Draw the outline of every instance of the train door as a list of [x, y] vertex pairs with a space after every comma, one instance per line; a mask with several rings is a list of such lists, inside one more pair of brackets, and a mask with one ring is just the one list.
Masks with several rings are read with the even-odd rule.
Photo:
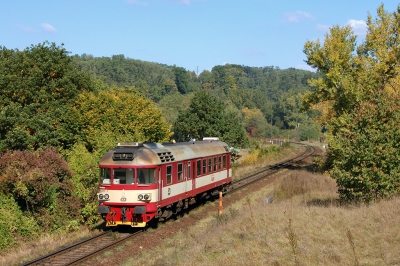
[[193, 187], [193, 183], [191, 173], [191, 163], [190, 161], [185, 163], [184, 171], [185, 185], [185, 192], [186, 192], [190, 191], [190, 195], [192, 195], [191, 190], [192, 192]]
[[190, 166], [189, 172], [192, 182], [192, 189], [194, 195], [194, 191], [196, 188], [196, 174], [195, 163], [192, 163]]
[[186, 193], [188, 190], [188, 179], [187, 174], [188, 168], [188, 164], [186, 161], [184, 164], [183, 171], [185, 186], [184, 190], [185, 190]]
[[157, 177], [158, 183], [158, 197], [159, 205], [161, 205], [162, 197], [162, 191], [163, 183], [161, 171], [161, 167], [158, 167], [158, 174], [157, 172], [158, 178]]

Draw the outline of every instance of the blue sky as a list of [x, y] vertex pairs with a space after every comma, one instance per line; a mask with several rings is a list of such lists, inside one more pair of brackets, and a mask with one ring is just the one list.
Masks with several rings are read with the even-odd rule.
[[[360, 40], [365, 36], [368, 12], [375, 18], [377, 9], [382, 1], [360, 0], [302, 0], [116, 0], [99, 0], [95, 1], [83, 0], [16, 0], [3, 2], [0, 9], [0, 45], [10, 49], [24, 49], [32, 44], [36, 45], [45, 41], [54, 42], [58, 45], [64, 44], [64, 48], [73, 55], [86, 53], [98, 57], [123, 54], [125, 57], [170, 65], [175, 65], [193, 71], [211, 70], [214, 66], [228, 63], [254, 67], [274, 66], [283, 69], [291, 67], [302, 69], [310, 69], [304, 62], [303, 46], [307, 40], [323, 40], [330, 26], [351, 24]], [[395, 12], [399, 1], [384, 1], [385, 11]]]

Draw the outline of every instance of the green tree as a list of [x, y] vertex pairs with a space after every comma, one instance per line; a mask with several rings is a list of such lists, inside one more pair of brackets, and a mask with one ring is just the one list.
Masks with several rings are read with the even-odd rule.
[[183, 68], [174, 66], [173, 69], [173, 70], [175, 77], [175, 82], [180, 93], [184, 94], [188, 92], [189, 80], [189, 75], [187, 71]]
[[[68, 116], [76, 119], [77, 123], [68, 131], [75, 133], [86, 144], [89, 151], [97, 151], [101, 148], [106, 150], [112, 147], [118, 142], [125, 141], [152, 142], [165, 141], [169, 140], [170, 134], [170, 127], [162, 117], [161, 113], [151, 101], [139, 96], [134, 92], [125, 91], [124, 89], [115, 88], [108, 91], [92, 92], [81, 94], [76, 101], [74, 108], [70, 110]], [[108, 140], [105, 143], [112, 143], [111, 147], [98, 140], [104, 140], [102, 136], [108, 136]]]
[[335, 158], [341, 158], [333, 161], [331, 174], [337, 181], [341, 198], [347, 200], [362, 200], [367, 202], [396, 194], [400, 194], [400, 167], [399, 163], [400, 159], [400, 129], [398, 125], [400, 124], [400, 98], [398, 94], [396, 96], [383, 90], [373, 93], [371, 100], [364, 101], [350, 114], [342, 118], [346, 121], [345, 126], [330, 142]]
[[[330, 159], [332, 163], [331, 175], [338, 180], [340, 196], [345, 199], [370, 201], [377, 198], [399, 193], [399, 184], [398, 179], [399, 169], [397, 165], [399, 158], [392, 154], [392, 149], [398, 151], [399, 142], [397, 129], [398, 117], [398, 104], [392, 100], [398, 99], [399, 87], [400, 52], [399, 48], [400, 38], [400, 5], [394, 13], [385, 12], [383, 3], [377, 10], [378, 17], [374, 20], [368, 15], [368, 31], [364, 42], [359, 47], [355, 46], [356, 37], [349, 26], [342, 27], [334, 26], [326, 36], [323, 47], [318, 41], [314, 42], [308, 41], [304, 47], [308, 64], [317, 69], [323, 77], [316, 79], [310, 79], [310, 85], [315, 89], [304, 97], [304, 103], [306, 107], [316, 107], [324, 114], [328, 114], [322, 122], [328, 127], [327, 137], [330, 148]], [[379, 149], [390, 152], [386, 156], [394, 161], [389, 162], [385, 155], [382, 155]]]
[[179, 140], [187, 140], [188, 137], [201, 140], [203, 137], [216, 136], [232, 145], [243, 146], [246, 142], [246, 137], [242, 125], [234, 114], [226, 112], [224, 103], [211, 95], [208, 91], [201, 90], [196, 92], [190, 103], [189, 109], [180, 112], [174, 126], [175, 133]]
[[[75, 187], [74, 194], [80, 199], [80, 204], [79, 213], [81, 217], [81, 222], [85, 223], [91, 226], [95, 225], [100, 220], [97, 211], [98, 202], [97, 197], [99, 179], [98, 178], [98, 163], [107, 147], [114, 147], [116, 143], [107, 143], [108, 145], [104, 148], [102, 148], [98, 151], [90, 153], [85, 147], [84, 143], [76, 143], [71, 150], [66, 153], [67, 161], [71, 169], [74, 173], [71, 180]], [[106, 134], [108, 138], [110, 134]]]
[[82, 92], [96, 90], [97, 82], [87, 74], [77, 70], [65, 49], [52, 43], [45, 42], [36, 46], [32, 46], [22, 51], [16, 50], [10, 50], [4, 47], [0, 47], [0, 95], [3, 95], [0, 99], [0, 150], [13, 150], [36, 149], [46, 146], [57, 146], [66, 147], [72, 140], [63, 138], [62, 118], [65, 113], [74, 102], [77, 95]]

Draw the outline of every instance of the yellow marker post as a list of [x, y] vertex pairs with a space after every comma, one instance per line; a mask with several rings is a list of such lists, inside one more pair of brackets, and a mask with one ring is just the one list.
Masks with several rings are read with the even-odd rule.
[[219, 192], [219, 217], [221, 217], [222, 213], [222, 207], [223, 209], [222, 204], [222, 192]]

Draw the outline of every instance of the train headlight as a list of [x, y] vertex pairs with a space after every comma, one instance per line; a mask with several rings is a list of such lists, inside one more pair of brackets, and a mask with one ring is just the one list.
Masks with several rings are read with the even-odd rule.
[[98, 197], [101, 201], [103, 198], [103, 194], [99, 194]]
[[107, 194], [105, 194], [104, 197], [105, 200], [108, 200], [109, 199], [109, 195]]
[[144, 201], [142, 200], [146, 201], [150, 201], [151, 199], [151, 193], [147, 193], [149, 194], [139, 194], [138, 196], [138, 200], [140, 201]]

